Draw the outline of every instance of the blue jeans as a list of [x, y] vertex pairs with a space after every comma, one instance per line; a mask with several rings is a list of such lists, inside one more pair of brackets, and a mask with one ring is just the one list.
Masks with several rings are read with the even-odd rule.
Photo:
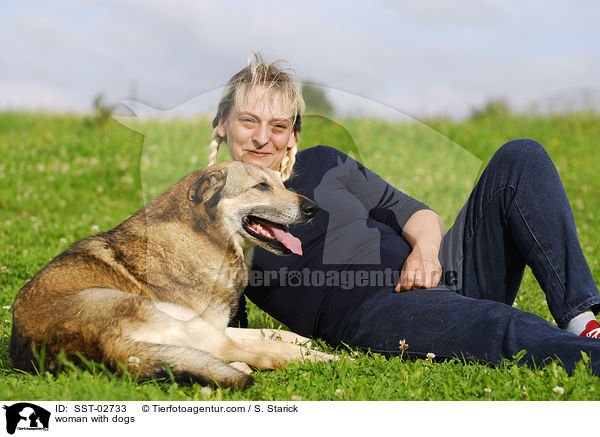
[[525, 266], [529, 265], [545, 294], [549, 310], [562, 329], [576, 315], [590, 306], [596, 313], [600, 308], [600, 296], [580, 247], [570, 205], [556, 169], [544, 148], [533, 140], [515, 140], [504, 145], [495, 154], [486, 168], [453, 226], [444, 237], [440, 253], [440, 259], [445, 272], [441, 283], [436, 288], [397, 293], [390, 288], [381, 289], [363, 303], [349, 318], [338, 340], [350, 345], [386, 354], [400, 354], [399, 341], [405, 339], [410, 346], [405, 355], [423, 356], [430, 352], [439, 357], [456, 357], [493, 363], [512, 357], [522, 350], [526, 349], [525, 362], [538, 365], [550, 359], [559, 359], [568, 371], [572, 370], [584, 351], [591, 356], [592, 370], [600, 375], [600, 340], [582, 338], [554, 326], [538, 316], [512, 307], [522, 279]]

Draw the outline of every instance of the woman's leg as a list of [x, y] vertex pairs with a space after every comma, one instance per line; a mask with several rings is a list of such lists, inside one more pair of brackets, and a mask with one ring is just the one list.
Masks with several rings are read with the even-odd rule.
[[[444, 278], [449, 289], [457, 282], [455, 289], [465, 296], [502, 302], [511, 305], [514, 301], [522, 279], [525, 265], [529, 265], [546, 296], [550, 311], [560, 327], [564, 328], [573, 317], [590, 307], [596, 312], [600, 305], [600, 296], [580, 246], [570, 205], [556, 169], [544, 148], [534, 140], [515, 140], [504, 145], [495, 154], [486, 168], [455, 223], [444, 238], [439, 256], [446, 271]], [[459, 245], [462, 240], [462, 251], [451, 251]]]
[[600, 376], [600, 344], [598, 340], [581, 337], [558, 328], [538, 316], [495, 301], [467, 298], [444, 288], [420, 289], [398, 293], [389, 287], [376, 292], [360, 306], [349, 318], [341, 338], [342, 343], [388, 355], [400, 355], [399, 341], [404, 339], [409, 347], [403, 354], [422, 357], [431, 352], [440, 358], [460, 358], [497, 364], [504, 358], [511, 358], [522, 350], [528, 351], [522, 360], [529, 365], [541, 365], [558, 358], [569, 373], [582, 358], [581, 351], [589, 355], [593, 372]]

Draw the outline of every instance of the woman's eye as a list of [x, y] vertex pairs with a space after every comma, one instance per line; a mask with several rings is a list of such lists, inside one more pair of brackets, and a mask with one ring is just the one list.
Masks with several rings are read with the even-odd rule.
[[253, 188], [257, 189], [261, 191], [266, 191], [270, 189], [270, 187], [267, 183], [263, 182], [254, 186]]

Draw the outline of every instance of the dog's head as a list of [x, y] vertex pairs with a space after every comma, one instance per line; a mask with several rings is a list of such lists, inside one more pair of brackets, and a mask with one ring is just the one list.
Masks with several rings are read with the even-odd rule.
[[317, 204], [305, 197], [292, 192], [286, 189], [278, 172], [260, 166], [238, 162], [228, 162], [214, 165], [194, 174], [190, 179], [187, 194], [187, 200], [192, 207], [194, 221], [204, 227], [203, 232], [226, 236], [235, 240], [244, 248], [257, 245], [279, 255], [302, 254], [301, 241], [289, 233], [288, 225], [307, 223], [319, 209]]

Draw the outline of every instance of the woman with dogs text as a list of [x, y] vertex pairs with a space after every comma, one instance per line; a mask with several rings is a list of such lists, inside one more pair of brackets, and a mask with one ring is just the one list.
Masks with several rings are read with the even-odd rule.
[[[246, 294], [255, 304], [299, 334], [323, 339], [332, 346], [344, 344], [389, 355], [400, 354], [402, 341], [411, 346], [404, 354], [423, 357], [430, 352], [441, 358], [459, 358], [496, 363], [526, 349], [522, 362], [537, 365], [557, 357], [569, 372], [584, 352], [591, 356], [591, 368], [600, 375], [600, 328], [594, 315], [600, 308], [600, 296], [580, 247], [570, 205], [557, 172], [545, 149], [536, 141], [524, 139], [511, 141], [497, 150], [448, 233], [438, 215], [427, 206], [396, 189], [356, 161], [332, 147], [316, 146], [297, 153], [304, 104], [300, 89], [289, 73], [255, 55], [248, 66], [233, 76], [226, 87], [213, 122], [214, 136], [210, 147], [209, 164], [215, 164], [220, 144], [225, 143], [233, 159], [279, 170], [287, 188], [316, 201], [321, 208], [310, 225], [294, 228], [292, 233], [300, 239], [303, 256], [278, 257], [260, 248], [255, 249], [252, 272]], [[526, 266], [530, 266], [542, 288], [558, 328], [538, 316], [512, 307]], [[244, 313], [231, 324], [245, 324]]]

